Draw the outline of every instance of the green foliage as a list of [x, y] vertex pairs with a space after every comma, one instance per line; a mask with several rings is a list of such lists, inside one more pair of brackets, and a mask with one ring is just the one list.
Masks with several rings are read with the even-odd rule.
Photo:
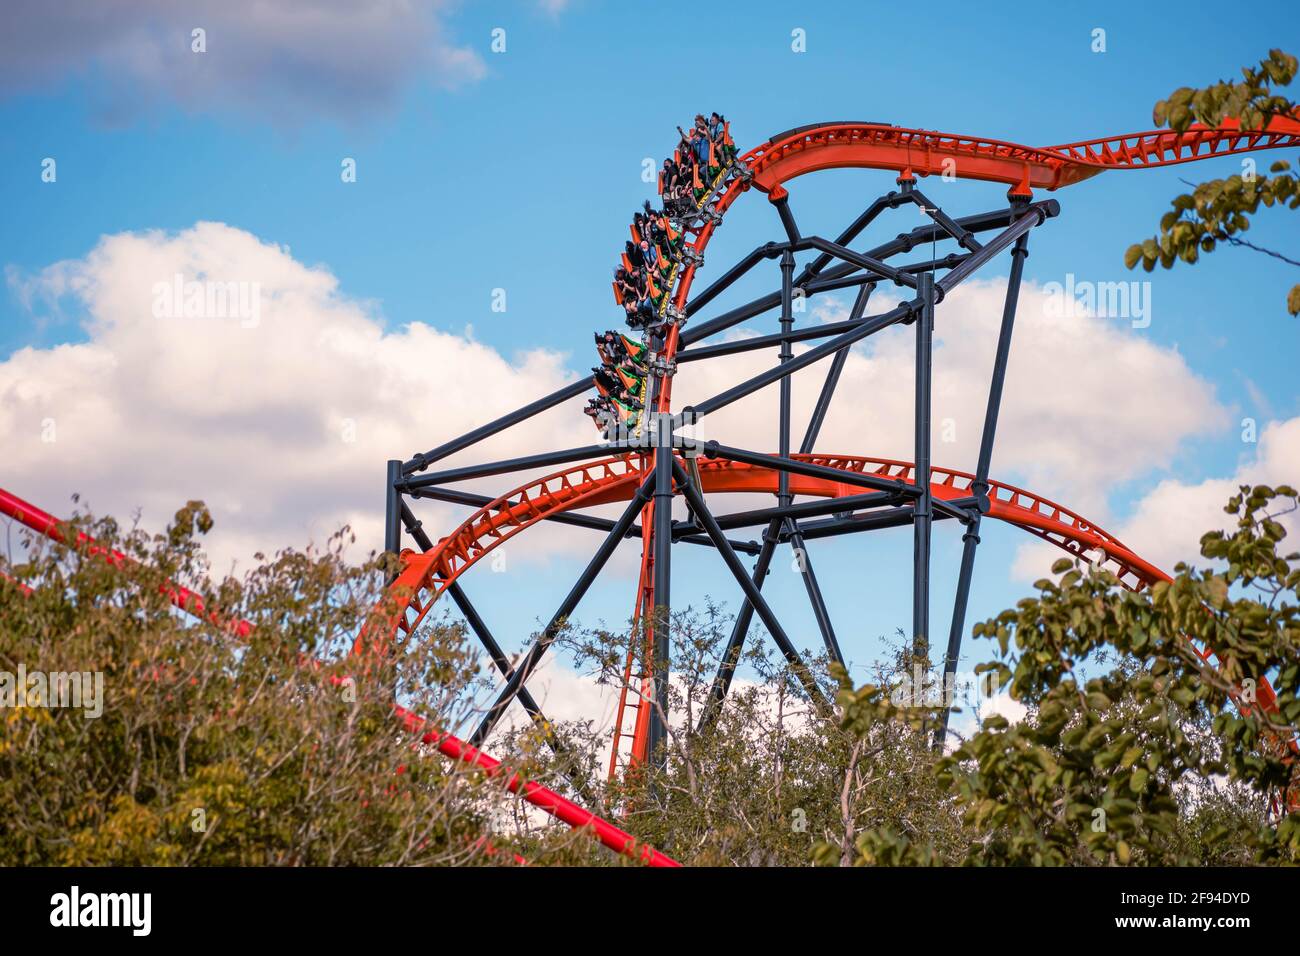
[[[1300, 555], [1282, 552], [1283, 517], [1300, 503], [1290, 487], [1242, 487], [1226, 506], [1236, 525], [1201, 539], [1213, 571], [1179, 566], [1174, 579], [1138, 593], [1124, 589], [1111, 573], [1063, 559], [1033, 595], [973, 629], [996, 650], [982, 667], [1028, 710], [1022, 721], [987, 716], [946, 754], [933, 746], [940, 704], [897, 693], [901, 676], [931, 669], [902, 645], [859, 686], [838, 666], [812, 660], [812, 677], [835, 706], [831, 716], [816, 712], [786, 662], [770, 658], [759, 635], [748, 639], [743, 671], [712, 723], [700, 722], [732, 621], [712, 604], [675, 613], [670, 631], [674, 672], [662, 769], [644, 765], [604, 783], [608, 727], [594, 722], [522, 726], [492, 748], [523, 775], [569, 793], [683, 863], [701, 865], [1218, 865], [1300, 862], [1300, 825], [1276, 808], [1294, 804], [1292, 727], [1300, 716]], [[192, 502], [156, 540], [103, 521], [85, 530], [140, 562], [129, 578], [89, 550], [32, 550], [7, 570], [35, 590], [0, 584], [0, 669], [101, 671], [106, 677], [103, 716], [26, 705], [0, 711], [0, 864], [257, 865], [510, 864], [518, 852], [532, 864], [637, 865], [529, 808], [474, 771], [417, 748], [391, 721], [392, 689], [440, 726], [456, 727], [485, 681], [457, 626], [430, 622], [398, 653], [360, 668], [344, 654], [382, 593], [383, 561], [346, 565], [338, 538], [324, 554], [284, 552], [240, 580], [211, 583], [195, 536], [211, 525], [205, 508]], [[586, 631], [566, 625], [558, 638], [601, 684], [622, 689], [627, 648], [647, 646], [639, 628]], [[185, 582], [225, 616], [198, 625], [170, 608], [163, 585]], [[220, 621], [243, 617], [256, 625], [247, 640], [236, 641]], [[1265, 675], [1276, 690], [1275, 708], [1263, 709]], [[641, 660], [626, 688], [636, 699]]]
[[[910, 671], [910, 661], [902, 654], [867, 687], [855, 689], [843, 669], [819, 659], [808, 664], [826, 699], [836, 700], [845, 722], [819, 715], [802, 690], [801, 680], [783, 659], [774, 661], [766, 650], [771, 644], [759, 634], [749, 636], [743, 660], [745, 677], [737, 676], [713, 724], [700, 722], [732, 622], [715, 604], [674, 613], [670, 633], [674, 678], [669, 691], [669, 734], [664, 746], [662, 770], [642, 764], [605, 787], [603, 801], [631, 832], [688, 865], [741, 866], [852, 862], [857, 834], [880, 826], [925, 835], [956, 857], [961, 822], [932, 771], [936, 758], [920, 715], [889, 704], [887, 677]], [[621, 689], [629, 639], [644, 647], [641, 634], [600, 630], [566, 633], [565, 641], [598, 682]], [[640, 685], [635, 677], [627, 688], [635, 702]], [[589, 746], [602, 742], [598, 728]]]
[[1174, 91], [1167, 99], [1159, 101], [1153, 109], [1153, 121], [1160, 126], [1166, 125], [1178, 132], [1185, 132], [1194, 122], [1207, 126], [1216, 126], [1226, 117], [1236, 118], [1245, 130], [1264, 129], [1272, 116], [1288, 116], [1294, 109], [1294, 104], [1286, 98], [1273, 92], [1273, 87], [1289, 86], [1297, 74], [1297, 58], [1279, 49], [1274, 49], [1255, 67], [1243, 67], [1241, 82], [1222, 81], [1203, 88], [1182, 87]]
[[[1300, 209], [1300, 180], [1285, 160], [1271, 164], [1272, 177], [1252, 173], [1207, 181], [1195, 186], [1192, 192], [1175, 197], [1171, 210], [1161, 217], [1158, 235], [1128, 247], [1123, 260], [1129, 270], [1140, 264], [1148, 273], [1158, 265], [1167, 269], [1179, 261], [1191, 264], [1224, 242], [1256, 249], [1295, 265], [1300, 264], [1284, 255], [1254, 246], [1242, 238], [1262, 204], [1266, 208]], [[1273, 116], [1294, 117], [1297, 104], [1273, 90], [1290, 84], [1297, 73], [1297, 58], [1276, 48], [1254, 68], [1244, 68], [1242, 82], [1220, 82], [1204, 88], [1180, 88], [1156, 105], [1152, 114], [1156, 123], [1184, 133], [1193, 122], [1214, 127], [1227, 118], [1237, 118], [1244, 130], [1263, 129]], [[1300, 285], [1295, 285], [1288, 294], [1287, 308], [1291, 315], [1300, 314]]]
[[[490, 858], [479, 841], [499, 792], [465, 767], [418, 754], [391, 719], [392, 686], [437, 686], [437, 694], [412, 694], [410, 704], [436, 718], [447, 713], [443, 688], [464, 687], [471, 672], [460, 633], [447, 627], [432, 627], [409, 653], [358, 671], [339, 655], [377, 600], [382, 573], [375, 562], [353, 568], [341, 561], [341, 537], [324, 554], [282, 553], [241, 580], [211, 585], [195, 535], [212, 527], [203, 504], [190, 502], [164, 535], [122, 534], [114, 522], [80, 523], [92, 537], [140, 562], [128, 575], [85, 547], [73, 551], [28, 540], [10, 575], [33, 587], [29, 596], [13, 583], [0, 581], [0, 671], [99, 672], [103, 675], [102, 715], [90, 718], [84, 709], [18, 705], [0, 709], [0, 865], [350, 865], [509, 861], [509, 853]], [[172, 609], [164, 592], [167, 580], [185, 582], [231, 619], [246, 618], [256, 625], [247, 642], [236, 641], [220, 623], [197, 623]], [[314, 654], [326, 658], [320, 667], [304, 664]]]

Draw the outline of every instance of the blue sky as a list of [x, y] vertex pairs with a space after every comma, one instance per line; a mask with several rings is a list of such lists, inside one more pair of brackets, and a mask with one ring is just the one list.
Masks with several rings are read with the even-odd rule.
[[[948, 5], [932, 19], [895, 4], [747, 4], [743, 13], [696, 29], [686, 24], [698, 5], [658, 8], [648, 25], [645, 6], [576, 2], [428, 5], [411, 22], [350, 25], [343, 14], [327, 36], [292, 18], [256, 33], [237, 28], [238, 5], [197, 4], [190, 18], [144, 3], [133, 26], [154, 45], [134, 46], [93, 22], [54, 26], [19, 4], [8, 43], [51, 52], [38, 69], [0, 71], [0, 258], [8, 280], [0, 301], [0, 401], [18, 462], [4, 484], [52, 510], [66, 510], [72, 490], [123, 514], [138, 506], [156, 523], [191, 496], [216, 502], [236, 528], [260, 489], [162, 444], [121, 459], [37, 447], [35, 421], [96, 399], [99, 379], [53, 371], [67, 344], [95, 345], [99, 282], [59, 283], [50, 266], [69, 261], [84, 278], [101, 238], [161, 229], [163, 243], [204, 221], [223, 223], [338, 279], [334, 291], [382, 334], [397, 337], [414, 322], [496, 354], [481, 387], [504, 409], [536, 397], [510, 373], [549, 355], [531, 382], [563, 381], [591, 365], [590, 330], [617, 324], [607, 281], [633, 209], [654, 192], [641, 178], [642, 158], [661, 159], [695, 111], [723, 110], [742, 150], [788, 127], [824, 120], [873, 120], [1041, 145], [1151, 128], [1151, 105], [1176, 87], [1224, 79], [1274, 48], [1300, 49], [1300, 27], [1283, 17], [1224, 19], [1223, 3], [1090, 4], [1088, 9], [1041, 8], [1030, 18], [1019, 5]], [[1236, 476], [1269, 473], [1294, 460], [1300, 402], [1294, 377], [1299, 331], [1282, 306], [1295, 269], [1254, 253], [1227, 248], [1194, 267], [1143, 275], [1122, 270], [1124, 247], [1151, 234], [1181, 182], [1240, 172], [1238, 159], [1168, 169], [1109, 173], [1058, 193], [1063, 215], [1034, 234], [1026, 281], [1149, 279], [1154, 321], [1140, 331], [1115, 322], [1100, 348], [1139, 342], [1153, 359], [1182, 363], [1156, 394], [1094, 357], [1057, 368], [1063, 388], [1080, 367], [1091, 369], [1085, 396], [1136, 426], [1110, 445], [1099, 435], [1090, 444], [1116, 462], [1079, 486], [1031, 486], [1051, 498], [1081, 492], [1107, 527], [1143, 529], [1160, 555], [1186, 553], [1191, 524]], [[313, 487], [258, 526], [296, 547], [339, 514], [365, 526], [366, 508], [377, 510], [384, 457], [405, 457], [499, 413], [465, 400], [454, 413], [439, 405], [408, 409], [366, 448], [373, 457]], [[907, 624], [907, 529], [869, 541], [819, 543], [811, 557], [843, 624], [842, 641], [859, 662], [878, 652], [877, 636]], [[291, 342], [250, 338], [243, 348], [282, 365], [303, 406], [279, 396], [248, 412], [247, 426], [171, 418], [165, 401], [133, 420], [120, 386], [104, 394], [115, 426], [132, 435], [210, 427], [231, 458], [255, 459], [331, 399], [341, 382], [305, 373]], [[537, 617], [546, 617], [583, 560], [577, 545], [527, 560], [505, 587], [489, 576], [465, 581], [506, 644], [517, 648]], [[892, 181], [892, 174], [854, 171], [807, 178], [791, 189], [793, 207], [807, 230], [831, 234]], [[1027, 590], [1022, 533], [992, 528], [985, 537], [969, 621], [1006, 607]], [[780, 232], [774, 212], [755, 194], [735, 211], [710, 248], [707, 274]], [[679, 593], [735, 601], [735, 589], [705, 550], [681, 548]], [[1000, 205], [1001, 186], [922, 183], [954, 215]], [[796, 575], [775, 574], [769, 588], [805, 644], [816, 641]], [[958, 535], [936, 530], [936, 619], [944, 629]], [[1295, 254], [1295, 217], [1271, 210], [1257, 217], [1250, 240]], [[1018, 440], [1055, 447], [1090, 418], [1055, 409]], [[621, 578], [593, 593], [585, 619], [626, 615], [632, 590]], [[1193, 402], [1177, 389], [1188, 385], [1213, 413], [1161, 445], [1162, 422]], [[367, 392], [401, 392], [390, 365], [362, 359], [357, 374]], [[1240, 440], [1243, 416], [1278, 425], [1269, 449]], [[202, 75], [186, 59], [190, 26], [208, 24]], [[1038, 471], [1011, 458], [1009, 481], [1067, 474], [1068, 459]], [[228, 550], [266, 542], [247, 526]], [[41, 182], [43, 158], [57, 159], [57, 183]], [[859, 395], [864, 436], [870, 432], [871, 395]], [[357, 182], [340, 182], [343, 159], [356, 159]], [[490, 310], [495, 288], [507, 290], [507, 312]], [[807, 52], [791, 52], [793, 29], [806, 31]], [[883, 223], [873, 242], [916, 224]], [[435, 385], [448, 369], [430, 366], [419, 373]], [[1105, 30], [1105, 53], [1091, 51], [1095, 28]], [[505, 29], [505, 53], [490, 48], [496, 28]], [[1295, 151], [1259, 154], [1260, 168]], [[876, 447], [835, 447], [831, 451], [882, 454]], [[147, 381], [153, 363], [129, 372]]]

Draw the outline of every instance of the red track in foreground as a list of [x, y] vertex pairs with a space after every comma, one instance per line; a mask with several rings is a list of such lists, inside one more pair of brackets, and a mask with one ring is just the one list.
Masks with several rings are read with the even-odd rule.
[[[522, 777], [492, 757], [456, 737], [439, 731], [428, 719], [396, 705], [393, 713], [401, 727], [410, 733], [419, 734], [421, 743], [435, 747], [444, 755], [482, 770], [490, 778], [505, 777], [504, 787], [576, 830], [588, 829], [603, 845], [652, 867], [680, 867], [675, 860], [636, 839], [630, 834], [548, 788]], [[118, 551], [105, 548], [80, 531], [70, 543], [63, 531], [64, 524], [47, 512], [0, 488], [0, 512], [58, 543], [87, 548], [88, 555], [102, 557], [106, 562], [129, 575], [140, 567], [137, 562]], [[253, 626], [245, 620], [226, 621], [219, 613], [207, 607], [198, 595], [186, 588], [168, 582], [161, 588], [174, 606], [196, 618], [224, 626], [235, 636], [242, 638], [252, 633]], [[31, 593], [25, 584], [14, 581], [25, 593]]]

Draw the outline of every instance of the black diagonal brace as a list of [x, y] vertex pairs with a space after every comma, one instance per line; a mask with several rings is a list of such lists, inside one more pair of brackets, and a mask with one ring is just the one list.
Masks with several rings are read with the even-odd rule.
[[474, 746], [480, 746], [496, 725], [509, 703], [533, 674], [546, 652], [558, 636], [561, 628], [603, 568], [649, 498], [654, 488], [655, 478], [653, 472], [646, 477], [614, 526], [608, 533], [591, 560], [547, 625], [507, 681], [470, 740]]
[[674, 477], [707, 533], [714, 541], [718, 551], [782, 653], [816, 709], [824, 715], [830, 713], [831, 708], [810, 670], [800, 655], [763, 596], [745, 571], [742, 563], [731, 548], [699, 491], [694, 486], [678, 462], [674, 462]]

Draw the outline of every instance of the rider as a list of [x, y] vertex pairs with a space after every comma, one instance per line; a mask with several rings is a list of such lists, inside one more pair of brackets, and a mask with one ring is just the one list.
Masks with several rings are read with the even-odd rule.
[[709, 138], [707, 130], [707, 122], [702, 114], [697, 114], [691, 132], [687, 134], [679, 125], [678, 130], [684, 145], [693, 155], [693, 162], [702, 168], [707, 168], [709, 156]]
[[590, 399], [584, 409], [584, 413], [593, 419], [598, 430], [605, 431], [618, 422], [618, 417], [610, 399], [602, 395], [599, 395]]
[[631, 274], [624, 268], [620, 266], [615, 271], [614, 283], [616, 291], [616, 296], [620, 302], [625, 303], [630, 300], [636, 300], [639, 294], [637, 286]]
[[721, 164], [728, 165], [734, 160], [737, 152], [734, 143], [730, 138], [727, 123], [723, 115], [715, 111], [711, 114], [708, 126], [709, 136], [715, 147], [715, 151]]
[[622, 366], [627, 367], [635, 374], [643, 378], [647, 371], [648, 346], [616, 331], [610, 330], [603, 333], [594, 333], [595, 344], [603, 365], [614, 367]]

